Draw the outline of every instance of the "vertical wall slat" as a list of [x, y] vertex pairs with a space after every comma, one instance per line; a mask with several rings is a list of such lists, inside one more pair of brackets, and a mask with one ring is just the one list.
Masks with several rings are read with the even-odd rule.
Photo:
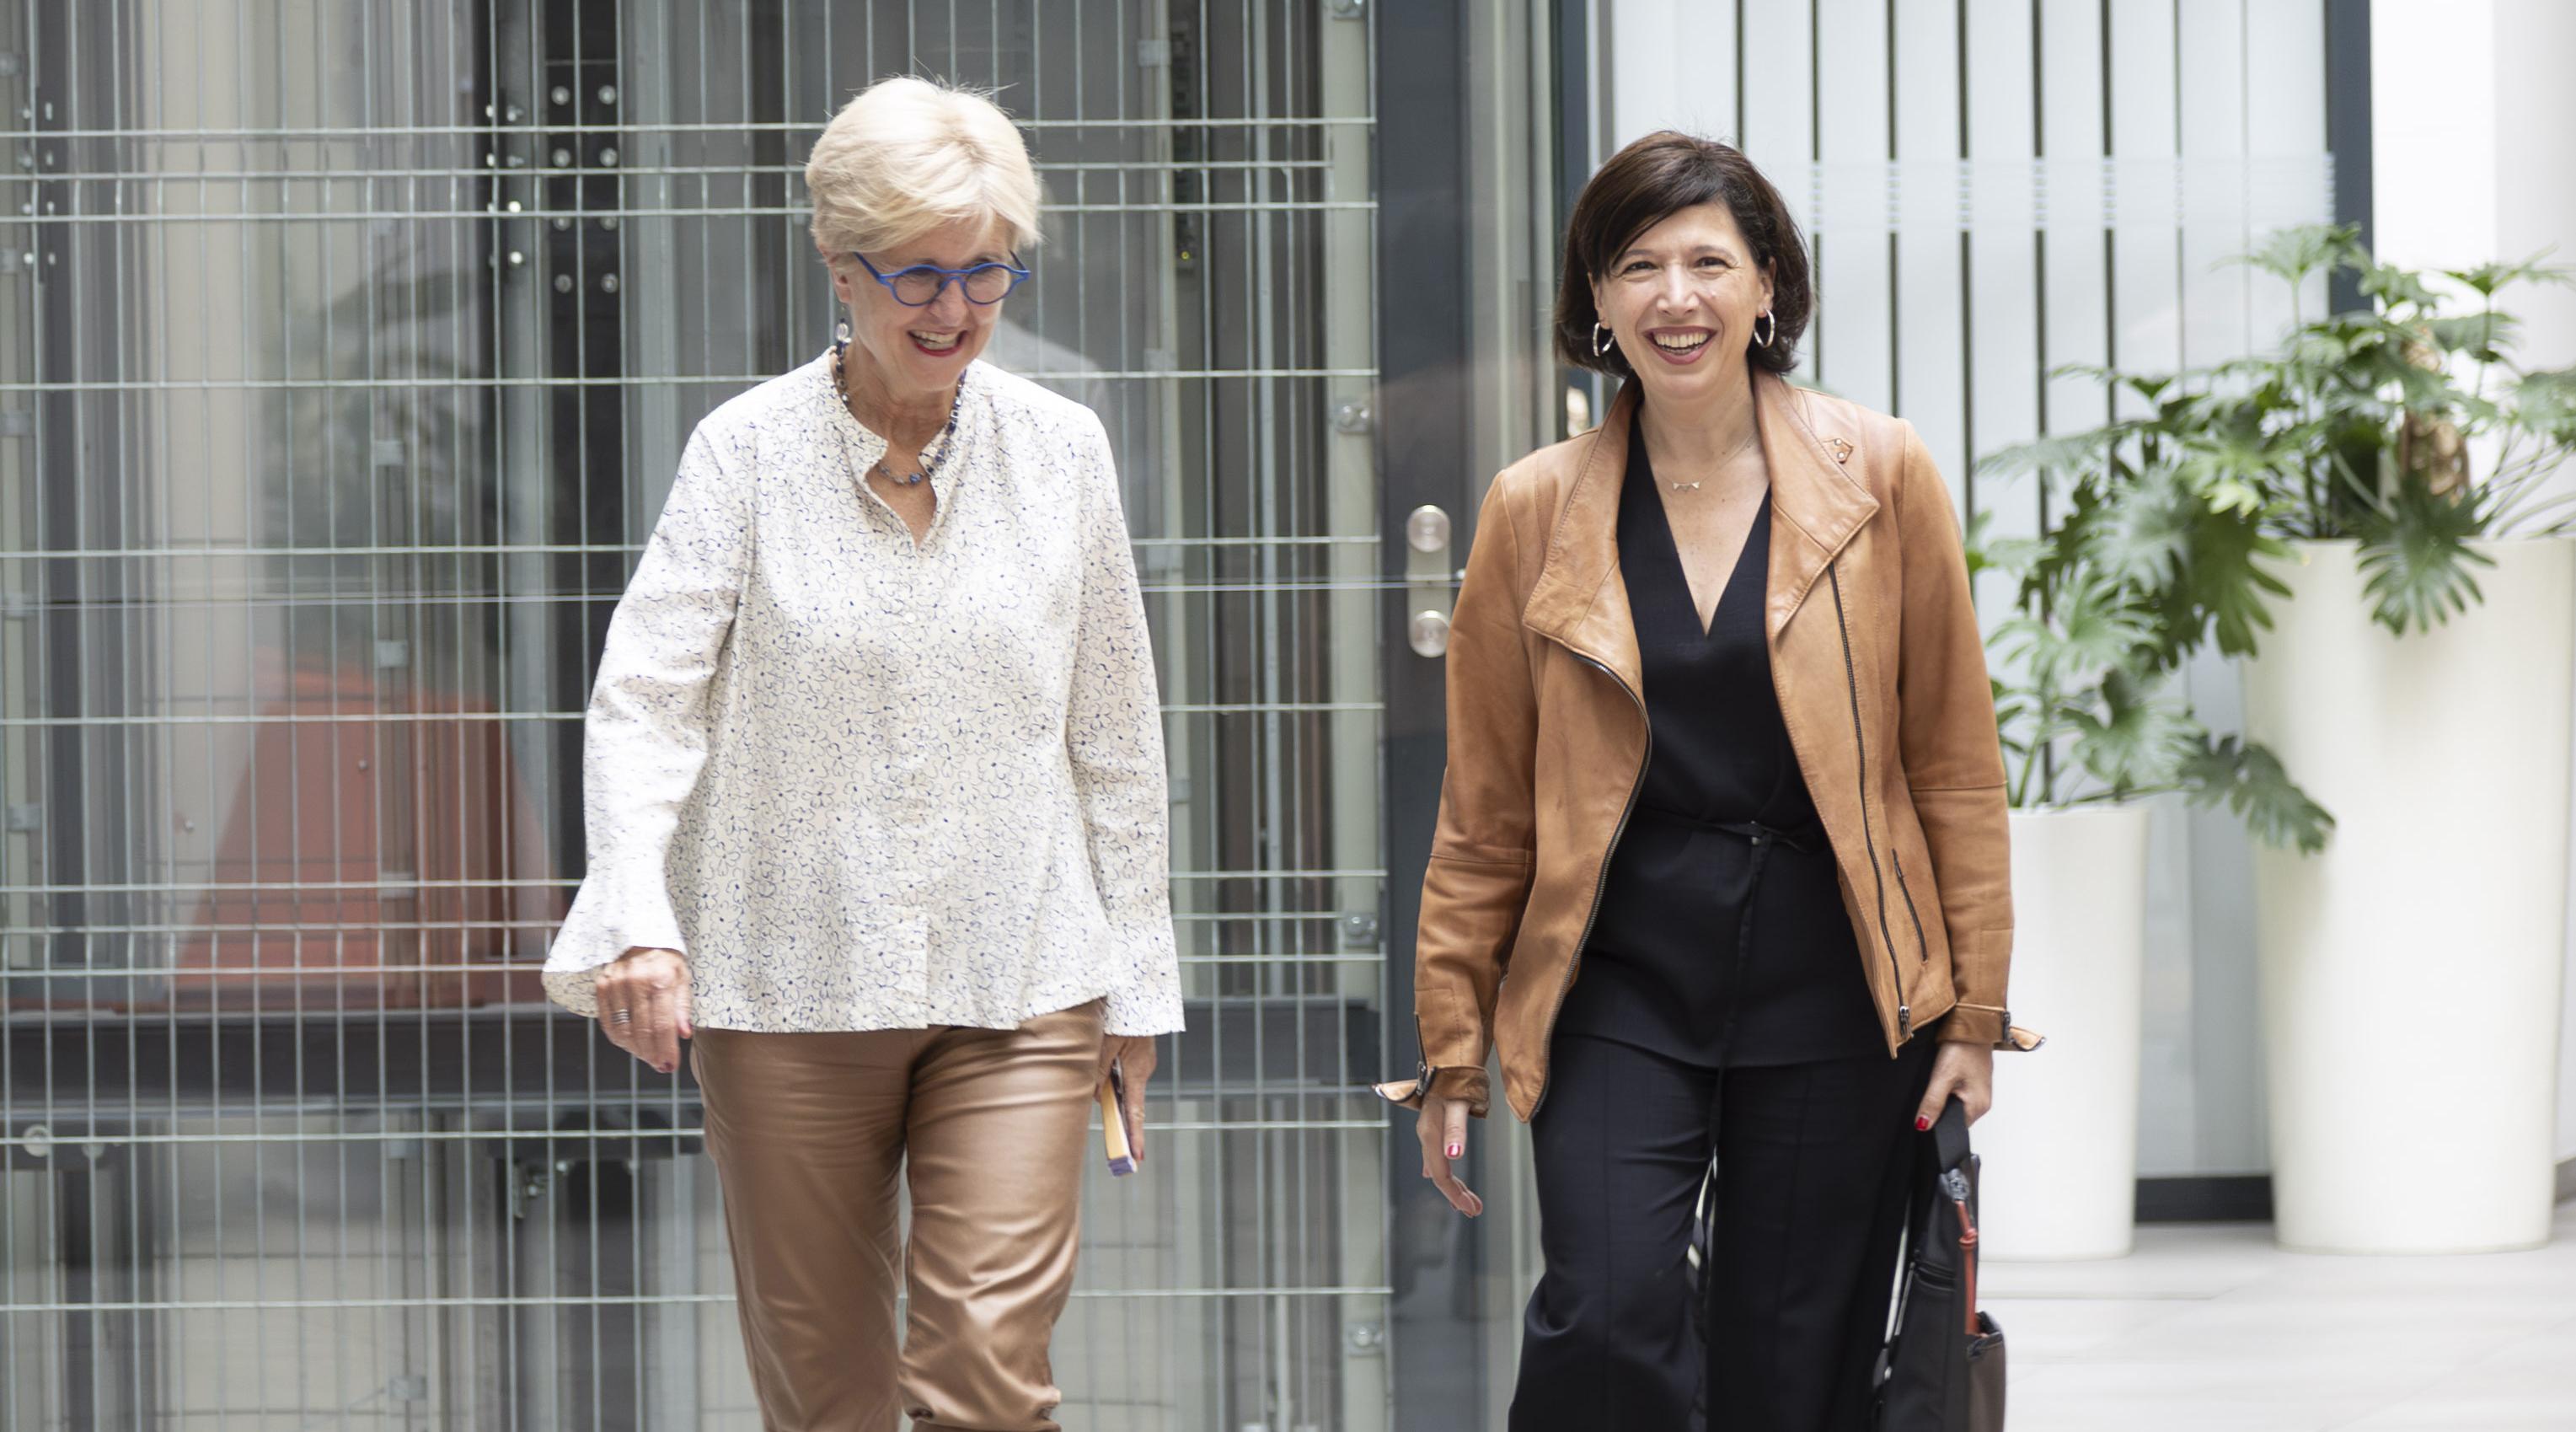
[[2125, 369], [2169, 369], [2180, 362], [2179, 206], [2171, 176], [2178, 147], [2174, 0], [2110, 0], [2108, 25], [2109, 146], [2114, 226], [2112, 249], [2112, 361]]
[[1614, 104], [1610, 140], [1600, 151], [1605, 155], [1648, 133], [1667, 128], [1735, 142], [1737, 126], [1736, 4], [1723, 0], [1622, 0], [1608, 9], [1609, 63], [1613, 95], [1656, 95], [1654, 104]]
[[[2101, 65], [2107, 100], [2106, 175], [2109, 182], [2109, 360], [2115, 368], [2168, 370], [2180, 362], [2178, 202], [2172, 179], [2178, 150], [2174, 0], [2108, 0]], [[2192, 957], [2194, 905], [2188, 820], [2179, 800], [2158, 802], [2150, 838], [2142, 1082], [2159, 1095], [2142, 1101], [2141, 1174], [2197, 1169], [2197, 988]], [[2114, 413], [2131, 414], [2144, 406], [2132, 396], [2114, 395]]]
[[2180, 271], [2182, 297], [2181, 348], [2185, 364], [2204, 365], [2247, 350], [2251, 344], [2248, 269], [2228, 260], [2244, 251], [2247, 228], [2245, 0], [2176, 0], [2176, 92], [2179, 151], [2184, 160]]
[[[1779, 189], [1813, 246], [1818, 218], [1810, 182], [1816, 148], [1812, 8], [1808, 0], [1741, 0], [1739, 11], [1742, 133], [1737, 143]], [[1819, 330], [1813, 321], [1800, 348], [1800, 366], [1796, 381], [1813, 383]]]
[[[2247, 0], [2245, 18], [2244, 112], [2245, 150], [2249, 158], [2249, 222], [2255, 239], [2286, 221], [2306, 221], [2321, 202], [2326, 177], [2312, 162], [2327, 149], [2324, 65], [2279, 62], [2278, 57], [2323, 55], [2325, 44], [2325, 7], [2293, 0]], [[2293, 316], [2292, 296], [2284, 284], [2256, 275], [2249, 286], [2249, 342], [2257, 348], [2274, 342]], [[2324, 312], [2326, 283], [2318, 278], [2297, 295], [2296, 313], [2312, 318]]]
[[2100, 385], [2083, 376], [2049, 377], [2050, 371], [2068, 364], [2101, 364], [2110, 360], [2109, 239], [2102, 223], [2107, 78], [2103, 64], [2103, 18], [2100, 0], [2046, 0], [2037, 11], [2038, 140], [2049, 205], [2042, 224], [2042, 289], [2046, 315], [2043, 333], [2044, 365], [2040, 373], [2044, 427], [2051, 432], [2077, 431], [2108, 419], [2108, 398]]
[[1822, 194], [1817, 221], [1819, 328], [1815, 377], [1824, 388], [1882, 412], [1894, 409], [1893, 250], [1885, 201], [1890, 104], [1888, 7], [1880, 0], [1817, 0], [1817, 31], [1832, 38], [1821, 58], [1817, 119]]
[[[2043, 281], [2033, 200], [2039, 95], [2033, 91], [2033, 8], [2020, 0], [1965, 0], [1961, 78], [1966, 98], [1965, 148], [1970, 192], [1967, 255], [1968, 385], [1968, 459], [2039, 435], [2041, 390], [2034, 377], [2043, 371]], [[1952, 470], [1952, 482], [1988, 520], [1996, 536], [2036, 536], [2041, 529], [2042, 512], [2037, 478], [1971, 479], [1965, 467]], [[1990, 628], [2010, 607], [2012, 578], [1998, 572], [1978, 591], [1980, 615]]]
[[[2177, 116], [2185, 176], [2181, 233], [2182, 357], [2189, 367], [2216, 363], [2274, 338], [2254, 324], [2252, 270], [2232, 260], [2250, 244], [2247, 123], [2250, 59], [2246, 47], [2246, 0], [2177, 0]], [[2254, 975], [2250, 841], [2241, 822], [2223, 809], [2191, 809], [2183, 819], [2188, 829], [2193, 1007], [2192, 1086], [2196, 1092], [2248, 1088], [2258, 1081], [2258, 992]], [[2202, 1097], [2195, 1099], [2193, 1155], [2199, 1165], [2213, 1160], [2232, 1168], [2262, 1168], [2267, 1156], [2263, 1099]], [[2216, 733], [2242, 730], [2241, 685], [2235, 664], [2206, 649], [2185, 667], [2183, 684], [2196, 714]]]
[[1893, 410], [1914, 425], [1963, 510], [1970, 490], [1967, 462], [1973, 418], [1968, 408], [1971, 316], [1967, 303], [1960, 193], [1962, 128], [1958, 6], [1955, 0], [1913, 0], [1887, 9], [1894, 196]]

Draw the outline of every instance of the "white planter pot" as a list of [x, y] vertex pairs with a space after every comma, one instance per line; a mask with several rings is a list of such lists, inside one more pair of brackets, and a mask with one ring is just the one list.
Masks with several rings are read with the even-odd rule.
[[2016, 1019], [2048, 1037], [2039, 1050], [1995, 1056], [1995, 1108], [1974, 1127], [1973, 1142], [1982, 1159], [1980, 1249], [1997, 1259], [2092, 1259], [2125, 1256], [2132, 1247], [2141, 1033], [2141, 982], [2149, 813], [2138, 805], [2051, 811], [2014, 811], [2010, 818], [2015, 935], [2009, 999]]
[[2567, 890], [2572, 667], [2576, 667], [2576, 542], [2555, 539], [2481, 544], [2497, 565], [2476, 571], [2486, 601], [2431, 633], [2398, 638], [2370, 622], [2353, 543], [2300, 543], [2274, 630], [2245, 670], [2246, 726], [2339, 821], [2328, 850], [2315, 858], [2257, 847], [2255, 884], [2278, 1241], [2294, 1249], [2363, 1253], [2450, 1253], [2537, 1246], [2549, 1237], [2557, 1047]]

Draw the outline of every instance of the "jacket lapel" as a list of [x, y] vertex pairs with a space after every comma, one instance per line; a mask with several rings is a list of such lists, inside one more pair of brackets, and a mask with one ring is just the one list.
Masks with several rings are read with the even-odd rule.
[[[1590, 437], [1550, 535], [1543, 564], [1523, 614], [1528, 628], [1606, 666], [1635, 690], [1643, 688], [1639, 656], [1617, 548], [1617, 517], [1640, 393], [1633, 381], [1622, 387], [1601, 424]], [[1754, 375], [1757, 424], [1771, 483], [1773, 512], [1766, 591], [1767, 632], [1774, 643], [1828, 566], [1879, 507], [1876, 501], [1807, 421], [1797, 389], [1768, 372]], [[1852, 450], [1849, 439], [1834, 435], [1846, 458]]]
[[1624, 385], [1586, 445], [1550, 535], [1541, 570], [1523, 614], [1525, 626], [1608, 668], [1634, 692], [1642, 691], [1642, 668], [1618, 553], [1618, 514], [1638, 395], [1634, 382]]
[[1827, 567], [1880, 506], [1878, 502], [1847, 469], [1843, 460], [1854, 450], [1848, 438], [1833, 434], [1834, 448], [1808, 424], [1799, 393], [1779, 376], [1765, 372], [1755, 375], [1757, 423], [1771, 482], [1774, 518], [1766, 599], [1768, 633], [1774, 643]]

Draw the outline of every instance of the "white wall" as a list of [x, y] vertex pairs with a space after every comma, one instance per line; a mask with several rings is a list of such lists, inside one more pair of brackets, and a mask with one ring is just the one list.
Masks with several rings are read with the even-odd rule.
[[[2576, 7], [2559, 0], [2373, 0], [2375, 208], [2379, 252], [2408, 264], [2457, 267], [2495, 257], [2521, 257], [2554, 245], [2558, 262], [2576, 262], [2576, 88], [2566, 84], [2566, 70], [2576, 63]], [[2524, 361], [2538, 368], [2576, 364], [2576, 290], [2524, 290], [2511, 304], [2527, 323]], [[2559, 1093], [2559, 1157], [2576, 1157], [2576, 929], [2571, 929]]]
[[[2576, 63], [2576, 7], [2550, 0], [2507, 0], [2497, 5], [2497, 252], [2513, 256], [2555, 245], [2557, 262], [2576, 263], [2576, 90], [2567, 83], [2567, 70]], [[2520, 307], [2529, 326], [2526, 359], [2539, 366], [2576, 366], [2576, 289], [2556, 288], [2524, 296]], [[2576, 918], [2570, 918], [2562, 1027], [2558, 1156], [2576, 1160]], [[2560, 474], [2560, 487], [2576, 490], [2576, 468]], [[2571, 858], [2571, 891], [2576, 891], [2576, 858]]]
[[[2423, 267], [2462, 267], [2495, 258], [2519, 258], [2556, 245], [2560, 262], [2576, 262], [2576, 91], [2564, 79], [2576, 59], [2576, 7], [2559, 0], [2373, 0], [2374, 215], [2377, 251], [2392, 261]], [[2508, 303], [2526, 322], [2523, 360], [2535, 368], [2576, 364], [2576, 290], [2524, 289]], [[2576, 924], [2571, 924], [2560, 1066], [2558, 1155], [2576, 1159]]]

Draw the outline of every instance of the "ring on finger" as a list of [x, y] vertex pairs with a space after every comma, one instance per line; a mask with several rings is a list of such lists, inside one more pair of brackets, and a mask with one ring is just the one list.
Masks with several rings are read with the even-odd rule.
[[623, 1009], [614, 1010], [611, 1016], [611, 1022], [622, 1027], [632, 1022], [631, 1010]]

